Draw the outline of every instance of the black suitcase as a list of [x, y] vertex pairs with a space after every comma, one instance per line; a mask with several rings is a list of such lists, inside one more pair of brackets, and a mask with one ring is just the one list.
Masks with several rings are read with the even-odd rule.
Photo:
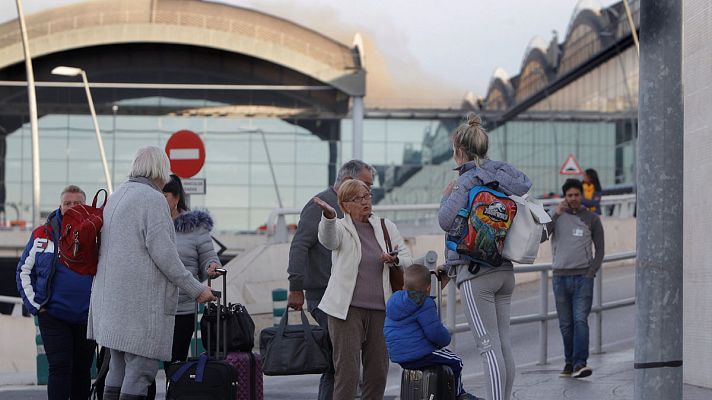
[[[443, 365], [439, 365], [417, 370], [403, 369], [401, 380], [401, 389], [400, 396], [401, 400], [452, 400], [456, 399], [456, 391], [454, 375], [450, 367]], [[431, 271], [437, 278], [436, 286], [438, 313], [440, 310], [442, 292], [438, 275]]]
[[419, 370], [412, 370], [404, 369], [402, 374], [400, 400], [452, 400], [456, 399], [456, 392], [454, 375], [450, 367], [443, 365], [439, 365]]
[[[237, 389], [237, 373], [233, 366], [225, 360], [226, 351], [221, 355], [221, 348], [226, 350], [225, 334], [221, 344], [221, 328], [220, 324], [221, 316], [220, 312], [221, 307], [214, 307], [217, 311], [217, 339], [218, 343], [214, 357], [204, 354], [199, 357], [192, 357], [184, 362], [178, 362], [171, 364], [166, 372], [167, 383], [166, 392], [166, 400], [235, 400]], [[221, 292], [213, 291], [218, 300], [218, 305], [222, 296]]]

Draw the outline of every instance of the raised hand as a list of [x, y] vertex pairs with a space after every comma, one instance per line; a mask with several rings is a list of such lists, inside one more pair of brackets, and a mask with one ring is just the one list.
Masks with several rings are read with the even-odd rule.
[[318, 197], [314, 197], [313, 202], [319, 206], [322, 210], [323, 216], [329, 219], [332, 219], [336, 217], [336, 212], [334, 208], [320, 198]]

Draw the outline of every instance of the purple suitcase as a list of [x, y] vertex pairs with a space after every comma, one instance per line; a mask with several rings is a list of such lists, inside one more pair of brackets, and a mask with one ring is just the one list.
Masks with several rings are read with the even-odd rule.
[[225, 360], [234, 367], [237, 373], [237, 391], [236, 400], [263, 400], [263, 384], [262, 359], [260, 354], [249, 352], [229, 352]]

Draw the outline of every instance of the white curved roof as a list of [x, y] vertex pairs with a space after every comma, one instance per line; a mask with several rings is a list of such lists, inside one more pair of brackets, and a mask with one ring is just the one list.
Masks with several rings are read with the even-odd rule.
[[576, 19], [581, 12], [585, 10], [590, 10], [595, 14], [600, 16], [602, 8], [601, 4], [599, 0], [579, 0], [574, 9], [569, 21], [566, 33], [567, 38], [571, 32], [571, 30]]
[[[247, 55], [281, 65], [346, 91], [359, 91], [355, 70], [360, 70], [349, 47], [314, 31], [287, 20], [250, 9], [200, 1], [164, 0], [94, 0], [66, 5], [27, 16], [26, 21], [32, 56], [37, 57], [64, 51], [92, 46], [127, 43], [157, 43], [178, 44], [212, 48]], [[0, 25], [0, 69], [23, 61], [23, 53], [17, 19]]]
[[530, 41], [526, 49], [521, 63], [523, 68], [527, 58], [532, 50], [537, 49], [541, 50], [546, 55], [548, 45], [547, 41], [540, 36], [534, 36]]

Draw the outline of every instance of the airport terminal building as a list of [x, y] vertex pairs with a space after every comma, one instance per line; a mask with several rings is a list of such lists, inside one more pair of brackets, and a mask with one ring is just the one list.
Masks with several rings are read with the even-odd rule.
[[[362, 136], [363, 158], [380, 171], [373, 193], [380, 204], [437, 203], [443, 182], [453, 175], [449, 134], [469, 110], [481, 113], [491, 134], [490, 157], [514, 163], [531, 177], [536, 195], [558, 192], [563, 179], [557, 172], [568, 154], [574, 154], [583, 168], [597, 168], [604, 187], [633, 185], [637, 129], [638, 57], [622, 2], [605, 9], [580, 6], [575, 10], [563, 41], [534, 39], [524, 55], [520, 71], [511, 77], [499, 68], [493, 75], [488, 92], [480, 98], [467, 98], [454, 107], [408, 108], [369, 108], [360, 44], [349, 46], [287, 20], [253, 10], [206, 2], [132, 0], [118, 2], [102, 1], [70, 5], [26, 16], [37, 86], [41, 166], [41, 212], [46, 213], [57, 207], [59, 193], [66, 184], [80, 184], [89, 194], [106, 185], [83, 86], [79, 80], [50, 74], [54, 66], [68, 65], [82, 68], [88, 74], [114, 187], [124, 181], [136, 148], [147, 144], [163, 146], [174, 132], [185, 129], [196, 132], [206, 145], [206, 166], [195, 176], [206, 180], [206, 195], [191, 195], [191, 206], [208, 208], [215, 217], [218, 232], [256, 231], [275, 207], [299, 207], [334, 180], [336, 168], [353, 156], [353, 103], [366, 96]], [[7, 220], [30, 220], [32, 200], [31, 140], [24, 66], [17, 20], [0, 25], [0, 206]], [[637, 27], [639, 1], [630, 2]]]

